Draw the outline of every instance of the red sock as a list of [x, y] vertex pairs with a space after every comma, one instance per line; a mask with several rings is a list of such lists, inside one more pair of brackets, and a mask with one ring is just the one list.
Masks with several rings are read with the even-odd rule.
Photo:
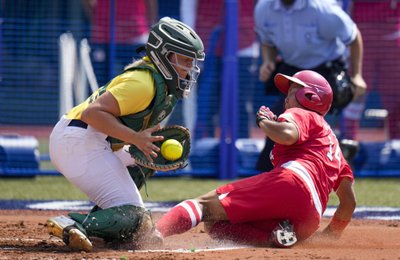
[[177, 205], [173, 208], [158, 221], [156, 225], [158, 232], [159, 230], [164, 237], [170, 236], [176, 234], [180, 234], [185, 232], [198, 225], [202, 218], [202, 212], [198, 203], [196, 200], [186, 200]]
[[209, 232], [210, 237], [217, 240], [229, 240], [234, 242], [239, 243], [256, 246], [264, 246], [268, 245], [271, 232], [266, 231], [255, 227], [251, 225], [246, 223], [236, 224], [232, 224], [228, 221], [219, 221], [214, 224]]

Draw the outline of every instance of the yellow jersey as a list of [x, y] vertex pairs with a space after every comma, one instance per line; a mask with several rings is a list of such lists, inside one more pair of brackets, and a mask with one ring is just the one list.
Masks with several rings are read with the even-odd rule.
[[[128, 71], [121, 74], [112, 79], [106, 87], [106, 91], [110, 92], [117, 101], [120, 109], [121, 116], [133, 114], [143, 111], [149, 106], [155, 95], [156, 90], [154, 80], [151, 71], [147, 70], [131, 70], [133, 71]], [[89, 105], [91, 103], [99, 97], [100, 89], [93, 93], [90, 97], [80, 104], [71, 109], [65, 116], [69, 119], [80, 119], [82, 113]], [[148, 65], [153, 67], [155, 65]]]

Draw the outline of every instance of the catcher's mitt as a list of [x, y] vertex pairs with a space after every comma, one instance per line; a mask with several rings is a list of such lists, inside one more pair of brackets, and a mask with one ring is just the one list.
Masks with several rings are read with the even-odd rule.
[[175, 139], [180, 142], [183, 148], [183, 152], [181, 157], [179, 159], [172, 161], [165, 159], [161, 154], [159, 151], [157, 158], [153, 158], [153, 162], [149, 162], [143, 152], [133, 145], [130, 145], [129, 152], [136, 162], [136, 164], [153, 170], [160, 171], [170, 171], [184, 168], [187, 164], [191, 146], [190, 133], [188, 129], [184, 127], [177, 125], [171, 125], [163, 128], [153, 133], [154, 136], [164, 136], [164, 139], [165, 140], [153, 143], [157, 146], [161, 148], [163, 142], [169, 139]]

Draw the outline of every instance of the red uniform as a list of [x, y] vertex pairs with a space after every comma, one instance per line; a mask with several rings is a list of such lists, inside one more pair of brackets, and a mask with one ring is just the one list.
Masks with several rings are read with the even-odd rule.
[[241, 180], [222, 186], [217, 189], [222, 204], [228, 216], [231, 223], [251, 223], [253, 226], [271, 232], [281, 220], [286, 219], [291, 220], [299, 240], [306, 239], [318, 229], [321, 215], [326, 208], [330, 192], [337, 189], [343, 177], [347, 177], [354, 181], [352, 170], [343, 157], [338, 141], [328, 124], [321, 115], [314, 112], [298, 108], [291, 108], [278, 117], [278, 121], [287, 121], [295, 124], [299, 132], [299, 140], [294, 144], [289, 146], [276, 144], [272, 152], [271, 158], [275, 167], [272, 171]]

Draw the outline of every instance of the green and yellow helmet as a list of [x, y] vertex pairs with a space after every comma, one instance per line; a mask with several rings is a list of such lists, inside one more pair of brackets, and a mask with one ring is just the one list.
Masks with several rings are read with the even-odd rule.
[[[183, 98], [188, 96], [192, 87], [196, 84], [198, 77], [200, 73], [200, 69], [198, 65], [198, 61], [203, 61], [205, 57], [204, 46], [202, 41], [195, 31], [185, 24], [175, 19], [168, 17], [163, 17], [159, 22], [152, 26], [146, 46], [146, 51], [147, 55], [155, 65], [158, 70], [163, 76], [168, 87], [169, 93], [174, 95], [179, 98]], [[173, 65], [178, 65], [171, 62], [170, 58], [172, 53], [192, 58], [193, 60], [192, 67], [188, 69], [188, 76], [185, 78], [181, 78]]]

